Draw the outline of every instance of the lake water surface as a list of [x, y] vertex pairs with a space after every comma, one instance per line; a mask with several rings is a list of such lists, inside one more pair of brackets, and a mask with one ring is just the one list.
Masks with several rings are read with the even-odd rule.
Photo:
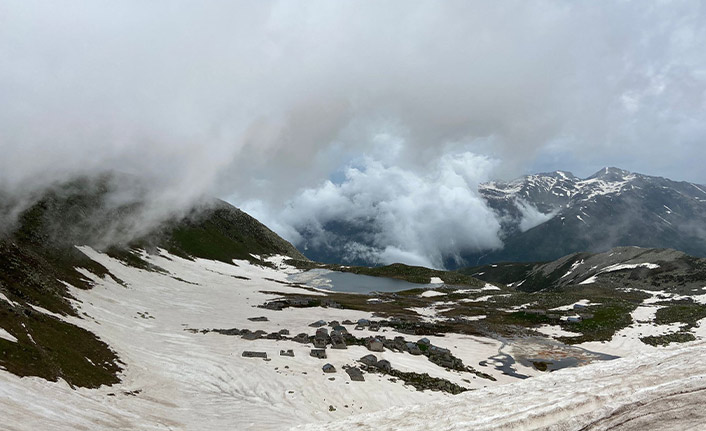
[[441, 286], [437, 284], [419, 284], [391, 278], [370, 276], [344, 272], [332, 271], [324, 269], [314, 269], [300, 273], [291, 275], [287, 278], [292, 282], [304, 284], [314, 287], [326, 289], [341, 292], [362, 293], [381, 292], [394, 292], [412, 289], [427, 288]]

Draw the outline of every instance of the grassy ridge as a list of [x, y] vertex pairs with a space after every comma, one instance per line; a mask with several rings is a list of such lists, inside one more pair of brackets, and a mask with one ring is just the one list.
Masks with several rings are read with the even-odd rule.
[[[70, 296], [64, 282], [78, 288], [89, 289], [92, 285], [78, 269], [82, 268], [100, 277], [112, 276], [106, 268], [90, 259], [77, 249], [74, 245], [88, 245], [100, 250], [128, 265], [147, 270], [161, 271], [132, 251], [136, 248], [151, 250], [159, 246], [183, 257], [199, 257], [230, 262], [234, 259], [255, 260], [250, 254], [286, 254], [301, 260], [307, 259], [291, 245], [253, 218], [224, 202], [214, 200], [208, 205], [192, 211], [187, 216], [167, 220], [150, 232], [135, 238], [134, 224], [144, 205], [139, 188], [131, 191], [132, 200], [121, 203], [114, 202], [115, 178], [108, 175], [97, 178], [80, 178], [49, 190], [29, 207], [20, 213], [12, 226], [0, 226], [0, 290], [13, 304], [0, 300], [0, 326], [18, 339], [17, 343], [0, 339], [0, 366], [20, 376], [36, 376], [54, 381], [61, 377], [73, 386], [92, 387], [117, 383], [120, 369], [118, 357], [107, 345], [90, 332], [52, 316], [35, 311], [30, 305], [39, 306], [54, 313], [79, 317], [69, 301]], [[0, 200], [0, 215], [8, 214], [12, 202]], [[133, 238], [127, 242], [116, 239]]]

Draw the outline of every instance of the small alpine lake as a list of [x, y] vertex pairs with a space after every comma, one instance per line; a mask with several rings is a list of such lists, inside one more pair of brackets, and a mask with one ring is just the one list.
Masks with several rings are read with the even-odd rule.
[[369, 294], [375, 292], [396, 292], [413, 289], [438, 287], [442, 284], [419, 284], [392, 278], [371, 276], [359, 274], [321, 269], [313, 269], [299, 273], [290, 275], [288, 278], [291, 282], [303, 284], [317, 288], [340, 292]]

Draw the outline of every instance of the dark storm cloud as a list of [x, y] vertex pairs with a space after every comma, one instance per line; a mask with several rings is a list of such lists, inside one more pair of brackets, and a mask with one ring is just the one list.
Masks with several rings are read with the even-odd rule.
[[[203, 193], [213, 193], [247, 206], [288, 233], [298, 222], [284, 203], [303, 219], [319, 219], [319, 203], [307, 211], [301, 197], [323, 190], [327, 179], [364, 159], [363, 174], [378, 165], [439, 185], [444, 158], [468, 160], [479, 175], [508, 178], [534, 168], [571, 170], [581, 175], [606, 164], [706, 183], [700, 162], [706, 158], [706, 53], [706, 9], [698, 2], [414, 1], [362, 2], [198, 2], [176, 1], [146, 2], [45, 2], [23, 1], [0, 4], [0, 186], [9, 191], [33, 190], [70, 175], [115, 169], [147, 177], [166, 208], [182, 206]], [[395, 247], [429, 257], [437, 251], [418, 246], [426, 241], [400, 239]], [[475, 235], [486, 246], [493, 246], [493, 226], [482, 224]], [[356, 188], [345, 178], [338, 191], [344, 196]], [[421, 238], [429, 235], [433, 226], [414, 226]], [[392, 161], [386, 148], [392, 140], [399, 148]], [[468, 187], [468, 203], [477, 197]]]

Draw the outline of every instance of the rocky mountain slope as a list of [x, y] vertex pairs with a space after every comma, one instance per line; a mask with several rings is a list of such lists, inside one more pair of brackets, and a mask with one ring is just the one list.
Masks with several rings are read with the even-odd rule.
[[[121, 368], [119, 359], [106, 344], [84, 329], [51, 316], [79, 316], [66, 285], [89, 290], [93, 284], [86, 274], [122, 281], [100, 264], [90, 259], [75, 247], [79, 245], [92, 246], [135, 267], [160, 272], [138, 255], [133, 249], [165, 249], [178, 256], [189, 258], [198, 257], [229, 262], [235, 259], [255, 260], [251, 254], [263, 255], [280, 254], [299, 259], [305, 259], [294, 247], [253, 218], [222, 201], [209, 201], [185, 213], [160, 222], [147, 230], [133, 228], [144, 202], [140, 200], [139, 190], [132, 189], [132, 198], [116, 201], [115, 197], [126, 189], [117, 190], [114, 176], [108, 175], [98, 178], [80, 178], [50, 189], [16, 214], [16, 218], [3, 224], [3, 231], [0, 237], [0, 298], [7, 299], [0, 302], [0, 326], [19, 341], [11, 344], [0, 338], [0, 367], [19, 375], [36, 375], [52, 380], [62, 378], [72, 385], [93, 387], [117, 382], [117, 374]], [[11, 201], [4, 200], [0, 205], [8, 215]], [[120, 188], [127, 183], [120, 181]]]
[[527, 176], [508, 183], [496, 182], [482, 184], [478, 190], [503, 221], [504, 248], [496, 251], [465, 256], [470, 265], [506, 261], [549, 261], [574, 252], [599, 252], [618, 246], [636, 246], [652, 248], [672, 248], [696, 256], [706, 256], [706, 186], [632, 173], [616, 168], [605, 168], [584, 180], [562, 171]]
[[701, 290], [706, 279], [706, 259], [694, 257], [672, 249], [649, 249], [637, 247], [618, 247], [602, 253], [574, 253], [548, 263], [504, 263], [465, 268], [458, 271], [487, 281], [511, 285], [522, 291], [533, 292], [543, 290], [562, 289], [577, 285], [597, 284], [616, 289], [638, 288], [656, 290], [667, 288], [686, 294]]

